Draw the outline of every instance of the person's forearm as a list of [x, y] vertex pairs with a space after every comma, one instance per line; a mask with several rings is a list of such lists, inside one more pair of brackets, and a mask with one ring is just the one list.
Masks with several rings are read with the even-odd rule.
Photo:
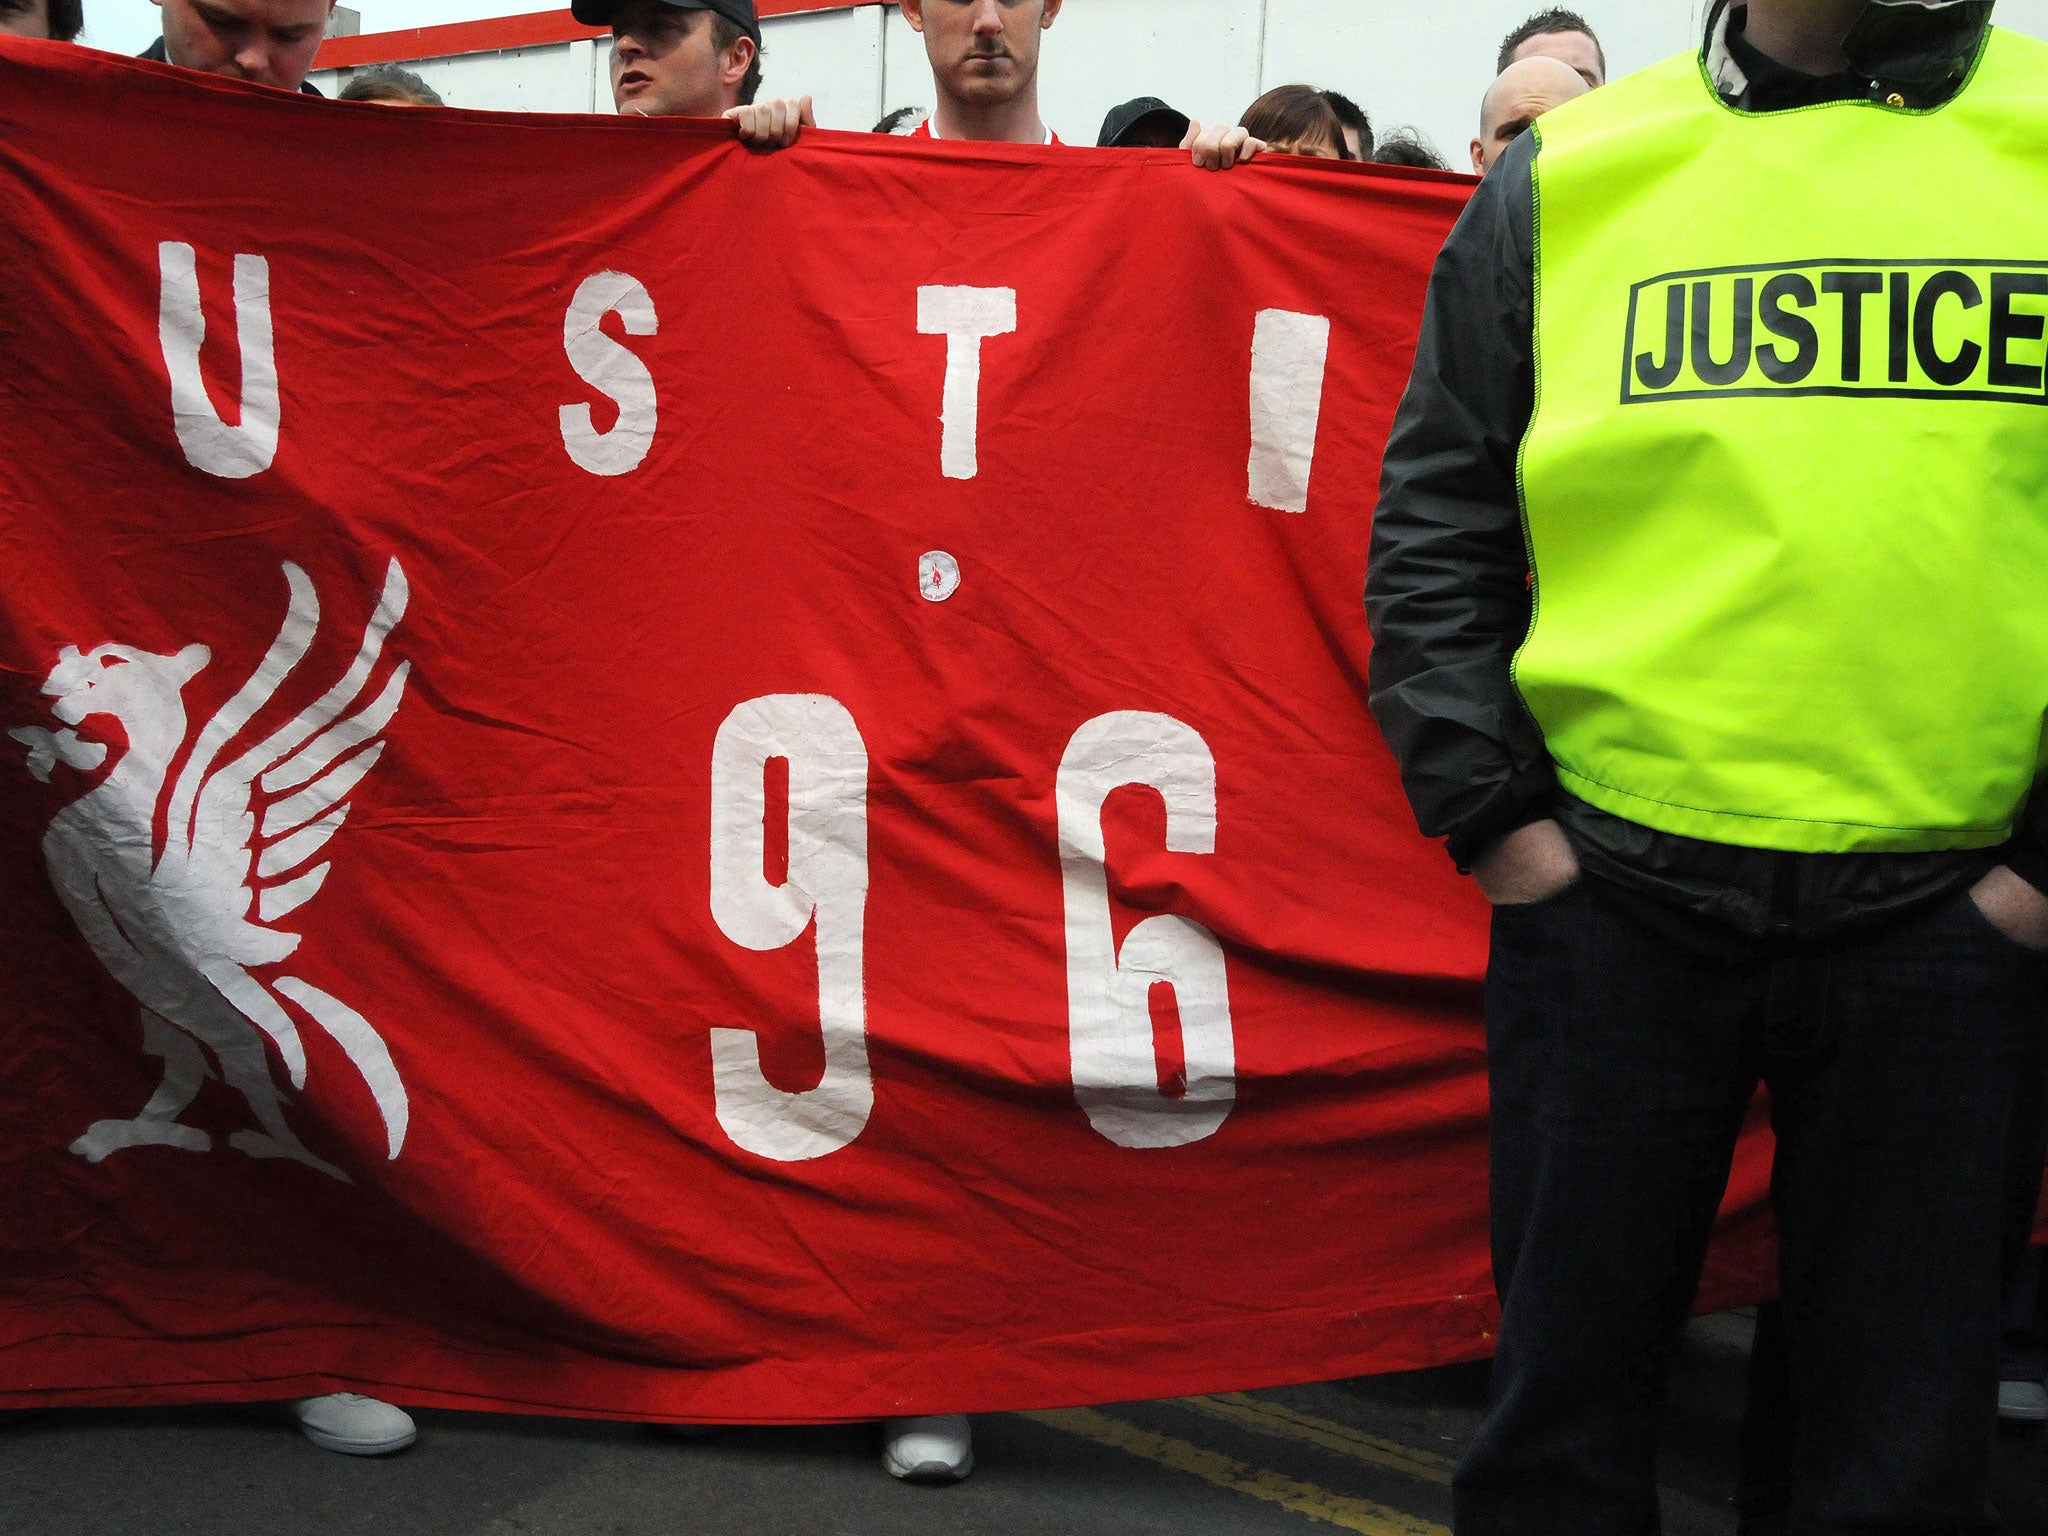
[[1547, 815], [1556, 785], [1541, 738], [1514, 689], [1510, 666], [1531, 622], [1529, 578], [1515, 475], [1516, 456], [1533, 406], [1531, 229], [1528, 152], [1518, 148], [1478, 192], [1436, 265], [1410, 384], [1388, 444], [1368, 574], [1366, 604], [1375, 644], [1370, 673], [1372, 708], [1402, 767], [1405, 785], [1424, 833], [1447, 838], [1461, 868], [1498, 837]]

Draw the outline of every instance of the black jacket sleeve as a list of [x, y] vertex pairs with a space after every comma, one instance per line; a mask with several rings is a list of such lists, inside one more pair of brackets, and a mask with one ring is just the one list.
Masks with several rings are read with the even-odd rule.
[[1507, 151], [1479, 188], [1435, 264], [1414, 370], [1389, 441], [1373, 531], [1365, 601], [1374, 642], [1369, 675], [1372, 709], [1401, 766], [1406, 789], [1424, 834], [1444, 838], [1461, 869], [1496, 838], [1547, 815], [1558, 785], [1539, 731], [1514, 688], [1510, 665], [1532, 622], [1530, 569], [1520, 507], [1517, 459], [1534, 407], [1534, 137], [1526, 134]]

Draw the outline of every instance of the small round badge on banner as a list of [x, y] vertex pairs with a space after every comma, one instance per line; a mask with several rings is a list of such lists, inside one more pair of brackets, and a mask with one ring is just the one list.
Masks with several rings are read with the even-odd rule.
[[921, 557], [919, 565], [919, 587], [921, 595], [928, 601], [938, 603], [946, 602], [957, 592], [961, 584], [961, 572], [956, 558], [944, 551], [933, 551]]

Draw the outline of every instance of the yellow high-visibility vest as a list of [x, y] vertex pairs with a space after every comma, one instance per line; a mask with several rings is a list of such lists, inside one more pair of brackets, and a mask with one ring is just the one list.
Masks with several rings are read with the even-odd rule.
[[1939, 109], [1857, 101], [1753, 115], [1728, 108], [1693, 54], [1600, 89], [1545, 116], [1537, 126], [1537, 406], [1520, 460], [1524, 511], [1536, 584], [1536, 619], [1516, 661], [1516, 680], [1571, 794], [1654, 829], [1727, 844], [1796, 851], [1933, 850], [1992, 846], [2006, 840], [2044, 758], [2048, 660], [2048, 45], [1993, 29], [1962, 92]]

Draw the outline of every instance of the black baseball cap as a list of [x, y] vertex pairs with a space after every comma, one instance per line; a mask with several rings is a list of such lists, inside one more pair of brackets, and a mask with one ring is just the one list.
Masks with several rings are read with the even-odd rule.
[[1126, 137], [1141, 124], [1157, 120], [1162, 127], [1168, 127], [1176, 144], [1184, 137], [1190, 125], [1190, 119], [1158, 98], [1142, 97], [1122, 104], [1112, 109], [1104, 121], [1098, 141], [1098, 147], [1117, 147], [1125, 143]]
[[[664, 0], [668, 4], [678, 9], [707, 10], [722, 16], [741, 28], [759, 46], [761, 42], [761, 34], [754, 0]], [[619, 0], [572, 0], [571, 11], [576, 21], [588, 26], [610, 26], [619, 7]]]

